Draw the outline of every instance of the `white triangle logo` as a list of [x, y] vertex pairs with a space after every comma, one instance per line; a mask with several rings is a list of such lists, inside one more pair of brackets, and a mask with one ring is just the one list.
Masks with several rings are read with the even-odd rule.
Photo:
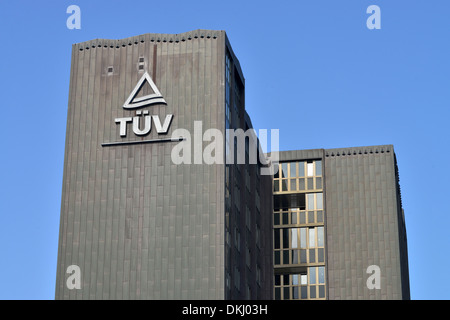
[[[145, 73], [138, 82], [137, 84], [126, 101], [123, 106], [124, 109], [132, 109], [142, 107], [144, 106], [158, 103], [167, 104], [153, 81], [147, 72]], [[140, 97], [136, 97], [142, 87], [143, 87], [146, 81], [149, 84], [154, 93], [150, 94]]]

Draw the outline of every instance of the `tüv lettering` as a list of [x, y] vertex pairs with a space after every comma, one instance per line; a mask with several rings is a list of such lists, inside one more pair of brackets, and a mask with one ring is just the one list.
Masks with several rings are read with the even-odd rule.
[[149, 134], [151, 132], [152, 124], [152, 119], [158, 134], [166, 134], [168, 131], [174, 115], [170, 114], [166, 115], [165, 119], [162, 125], [158, 115], [149, 115], [149, 110], [140, 110], [136, 112], [136, 117], [130, 117], [116, 118], [115, 122], [120, 125], [120, 137], [126, 137], [127, 131], [127, 124], [132, 121], [132, 129], [135, 135], [142, 136]]

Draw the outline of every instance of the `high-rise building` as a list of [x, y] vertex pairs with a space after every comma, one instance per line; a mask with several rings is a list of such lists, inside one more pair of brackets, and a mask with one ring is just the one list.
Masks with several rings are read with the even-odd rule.
[[[214, 144], [223, 148], [207, 153], [214, 132], [226, 133], [226, 129], [251, 128], [251, 122], [245, 110], [244, 78], [238, 61], [224, 31], [198, 30], [180, 34], [146, 34], [119, 40], [98, 39], [73, 45], [67, 126], [56, 286], [56, 299], [272, 299], [273, 289], [272, 236], [272, 220], [272, 177], [260, 174], [261, 164], [226, 164], [224, 139]], [[227, 137], [226, 146], [232, 145]]]
[[[240, 66], [224, 31], [198, 30], [180, 34], [146, 34], [119, 40], [98, 39], [73, 45], [69, 97], [55, 299], [409, 299], [409, 286], [406, 235], [395, 153], [391, 145], [354, 148], [301, 150], [280, 152], [274, 176], [261, 173], [270, 165], [262, 153], [257, 140], [251, 133], [252, 123], [245, 109], [245, 80]], [[254, 155], [260, 161], [249, 161]]]
[[280, 152], [279, 171], [274, 177], [274, 299], [409, 299], [409, 279], [405, 222], [403, 213], [396, 157], [392, 145], [353, 148], [286, 151]]

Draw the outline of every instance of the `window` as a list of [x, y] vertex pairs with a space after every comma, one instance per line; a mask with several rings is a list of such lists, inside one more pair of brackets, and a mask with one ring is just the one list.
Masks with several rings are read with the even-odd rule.
[[298, 162], [299, 171], [299, 175], [297, 176], [301, 177], [304, 177], [305, 175], [305, 162]]
[[309, 235], [309, 247], [315, 247], [315, 239], [316, 237], [315, 232], [315, 228], [310, 228], [308, 229]]
[[309, 190], [320, 190], [323, 188], [322, 173], [322, 162], [319, 160], [311, 160], [307, 162], [302, 161], [298, 162], [284, 162], [279, 165], [277, 173], [274, 176], [274, 192], [299, 192]]
[[310, 263], [325, 263], [324, 226], [317, 226], [315, 227], [287, 228], [276, 228], [274, 231], [274, 253], [275, 265], [294, 265]]
[[322, 176], [322, 161], [317, 160], [316, 162], [315, 160], [316, 170], [315, 175], [318, 176]]
[[275, 299], [278, 300], [282, 299], [285, 300], [290, 299], [294, 300], [301, 299], [325, 299], [325, 267], [310, 267], [304, 273], [288, 274], [277, 274], [274, 278], [274, 287]]
[[297, 163], [295, 162], [291, 162], [290, 165], [290, 177], [296, 177], [297, 175]]
[[312, 162], [308, 162], [307, 165], [307, 176], [310, 177], [314, 176], [314, 163]]
[[288, 176], [288, 163], [282, 163], [282, 178], [287, 178]]
[[323, 209], [323, 193], [317, 193], [316, 196], [316, 208], [319, 209]]
[[307, 210], [314, 210], [315, 204], [315, 200], [314, 202], [315, 195], [313, 194], [307, 194]]
[[274, 191], [277, 203], [273, 218], [274, 228], [274, 262], [275, 270], [279, 272], [287, 272], [284, 270], [295, 270], [296, 273], [276, 275], [275, 279], [274, 294], [276, 299], [326, 299], [325, 254], [325, 236], [324, 223], [325, 219], [323, 189], [323, 165], [321, 160], [312, 160], [282, 162], [278, 164], [278, 173], [274, 175]]

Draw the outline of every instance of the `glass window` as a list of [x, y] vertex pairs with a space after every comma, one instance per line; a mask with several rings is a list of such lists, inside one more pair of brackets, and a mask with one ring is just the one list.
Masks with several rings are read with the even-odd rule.
[[303, 286], [302, 288], [301, 286], [301, 299], [307, 299], [307, 288], [308, 288], [307, 286]]
[[292, 277], [292, 285], [298, 285], [298, 274], [293, 274]]
[[283, 230], [282, 234], [283, 238], [283, 248], [289, 248], [289, 229], [281, 229]]
[[306, 163], [302, 162], [298, 162], [298, 170], [299, 168], [298, 176], [300, 177], [304, 177], [305, 175], [305, 171], [304, 164]]
[[317, 177], [316, 180], [316, 189], [322, 189], [322, 179], [321, 177]]
[[281, 275], [275, 275], [275, 285], [281, 285], [280, 276]]
[[305, 190], [305, 180], [304, 178], [300, 178], [299, 181], [299, 190]]
[[325, 282], [325, 267], [318, 267], [318, 276], [319, 284], [324, 284]]
[[300, 263], [298, 261], [298, 250], [292, 250], [291, 255], [292, 253], [292, 264], [296, 264]]
[[323, 211], [317, 211], [317, 221], [318, 223], [322, 223], [324, 222], [323, 217]]
[[291, 223], [293, 224], [297, 224], [297, 212], [292, 212], [291, 215]]
[[310, 297], [311, 299], [315, 299], [316, 297], [316, 286], [311, 286], [310, 289]]
[[310, 263], [314, 263], [316, 262], [315, 255], [315, 249], [309, 249], [309, 261]]
[[314, 223], [314, 211], [308, 211], [308, 223]]
[[309, 276], [309, 283], [310, 285], [315, 284], [316, 284], [316, 267], [310, 267], [308, 268]]
[[291, 162], [290, 165], [290, 177], [296, 177], [297, 175], [296, 163], [295, 162]]
[[288, 163], [282, 163], [282, 177], [284, 178], [288, 177]]
[[324, 245], [324, 227], [318, 227], [317, 230], [317, 235], [318, 247], [323, 247]]
[[307, 232], [306, 228], [300, 228], [300, 246], [301, 248], [305, 248], [307, 247], [306, 242], [307, 235], [306, 234], [306, 230]]
[[314, 188], [314, 179], [312, 178], [307, 178], [307, 184], [308, 190], [313, 190]]
[[318, 262], [324, 262], [324, 248], [319, 248], [318, 251]]
[[300, 284], [303, 285], [307, 285], [307, 275], [305, 274], [301, 274], [300, 279]]
[[280, 229], [274, 229], [274, 248], [276, 249], [280, 249]]
[[299, 288], [297, 287], [293, 287], [292, 290], [293, 291], [292, 294], [292, 298], [295, 299], [299, 299]]
[[307, 263], [307, 254], [306, 249], [302, 249], [301, 251], [300, 249], [300, 263]]
[[280, 223], [280, 214], [278, 213], [274, 213], [274, 225], [279, 225]]
[[301, 211], [300, 214], [300, 222], [298, 223], [302, 224], [305, 224], [306, 222], [306, 213], [303, 211]]
[[289, 224], [289, 213], [287, 212], [282, 212], [282, 223], [286, 225]]
[[283, 253], [283, 264], [288, 264], [290, 263], [289, 258], [289, 250], [284, 250]]
[[274, 192], [278, 192], [279, 190], [279, 182], [281, 181], [277, 180], [274, 180]]
[[291, 191], [295, 191], [297, 190], [297, 186], [296, 179], [290, 179], [290, 186], [291, 190], [290, 188]]
[[315, 228], [309, 228], [309, 247], [312, 248], [316, 246], [315, 243]]
[[281, 191], [288, 191], [287, 184], [287, 180], [284, 180], [284, 179], [280, 181], [281, 183]]
[[275, 287], [275, 300], [281, 300], [281, 288], [277, 287], [276, 289]]
[[292, 228], [290, 229], [291, 231], [291, 248], [298, 248], [297, 235], [297, 233], [298, 229], [296, 228]]
[[325, 298], [325, 287], [324, 285], [320, 285], [319, 288], [319, 298]]
[[283, 290], [283, 295], [284, 295], [283, 299], [287, 300], [290, 299], [290, 295], [289, 290], [290, 292], [290, 287], [284, 287]]
[[289, 285], [290, 283], [290, 278], [289, 274], [285, 274], [284, 276], [283, 274], [283, 285]]
[[308, 194], [307, 195], [307, 209], [310, 210], [314, 210], [314, 194], [312, 193]]
[[321, 210], [322, 208], [323, 210], [323, 193], [317, 193], [316, 195], [316, 199], [317, 203], [316, 208]]
[[322, 161], [315, 161], [316, 167], [316, 176], [321, 176], [322, 174]]
[[307, 176], [310, 177], [314, 175], [314, 163], [310, 162], [312, 163], [307, 163]]

